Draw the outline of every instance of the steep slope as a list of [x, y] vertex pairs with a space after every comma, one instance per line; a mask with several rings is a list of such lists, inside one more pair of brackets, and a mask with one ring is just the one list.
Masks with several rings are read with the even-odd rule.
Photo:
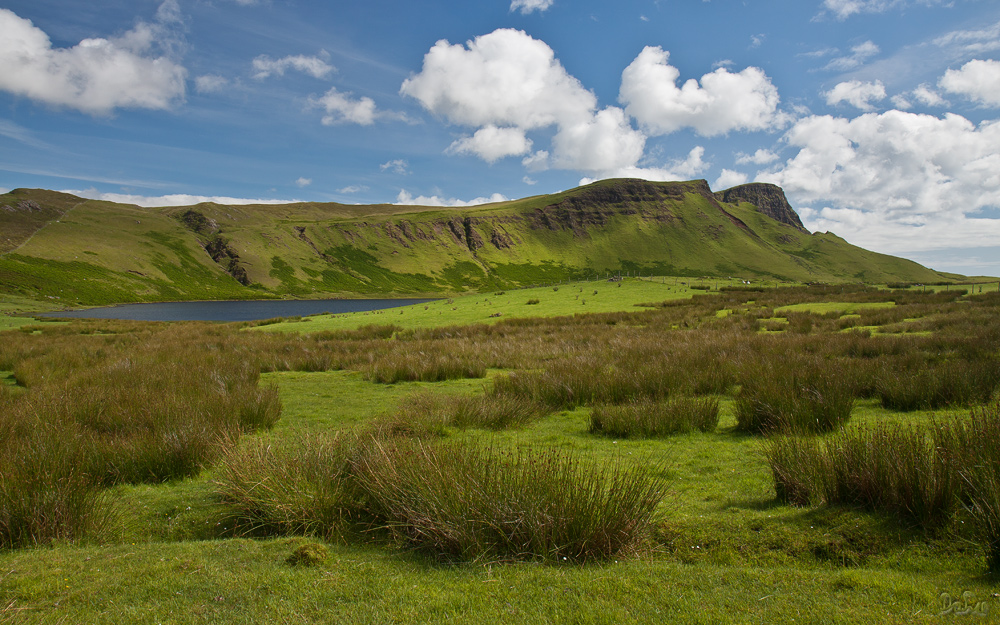
[[776, 185], [764, 183], [749, 183], [715, 193], [716, 198], [722, 202], [737, 204], [743, 202], [754, 205], [760, 212], [779, 222], [796, 227], [804, 232], [808, 232], [804, 227], [798, 215], [790, 205], [782, 189]]
[[67, 194], [49, 191], [19, 189], [0, 196], [0, 254], [11, 251], [24, 243], [39, 230], [51, 222], [57, 220], [67, 211], [82, 201], [81, 198]]
[[[561, 193], [465, 209], [381, 205], [371, 206], [308, 203], [287, 205], [231, 206], [212, 204], [157, 209], [81, 200], [0, 260], [0, 290], [62, 298], [67, 303], [362, 293], [435, 293], [498, 288], [629, 270], [668, 275], [718, 275], [816, 281], [935, 281], [947, 278], [917, 264], [859, 249], [832, 235], [806, 233], [778, 187], [751, 184], [715, 195], [704, 181], [660, 183], [621, 179], [603, 181]], [[46, 192], [18, 190], [16, 196], [46, 207]]]

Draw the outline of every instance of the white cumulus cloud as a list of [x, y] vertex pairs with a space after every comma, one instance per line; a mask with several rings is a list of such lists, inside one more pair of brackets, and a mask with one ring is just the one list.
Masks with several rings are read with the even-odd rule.
[[691, 78], [680, 87], [676, 84], [680, 74], [679, 70], [669, 64], [669, 52], [648, 45], [623, 72], [619, 100], [646, 131], [652, 134], [668, 134], [688, 126], [704, 136], [720, 135], [736, 130], [752, 131], [769, 129], [781, 124], [785, 118], [778, 110], [779, 98], [778, 91], [760, 68], [749, 67], [735, 74], [723, 67], [703, 76], [700, 82]]
[[966, 96], [970, 99], [984, 105], [993, 106], [1000, 106], [1000, 61], [992, 60], [977, 60], [970, 60], [958, 70], [948, 69], [939, 82], [939, 86], [946, 91]]
[[716, 190], [724, 190], [747, 183], [749, 179], [745, 173], [723, 168], [720, 174], [712, 188]]
[[93, 115], [106, 115], [119, 108], [166, 109], [185, 98], [186, 69], [165, 54], [153, 53], [156, 48], [170, 48], [173, 44], [166, 29], [167, 20], [174, 21], [172, 6], [168, 1], [157, 24], [140, 23], [132, 30], [116, 38], [89, 38], [70, 48], [55, 48], [46, 33], [8, 9], [0, 9], [0, 90], [51, 105], [76, 109]]
[[511, 12], [518, 10], [523, 14], [528, 14], [535, 11], [543, 12], [552, 6], [554, 0], [512, 0], [510, 7]]
[[912, 95], [919, 101], [928, 106], [948, 106], [949, 102], [944, 99], [936, 92], [926, 85], [922, 84], [912, 91]]
[[379, 115], [374, 102], [369, 96], [358, 99], [351, 98], [353, 94], [340, 92], [335, 88], [331, 88], [321, 97], [309, 100], [309, 106], [321, 108], [327, 113], [321, 119], [323, 125], [334, 125], [344, 123], [352, 123], [367, 126], [373, 124]]
[[403, 159], [396, 159], [383, 163], [379, 166], [381, 171], [389, 171], [396, 174], [401, 175], [409, 174], [409, 165], [407, 161]]
[[422, 71], [403, 81], [400, 92], [417, 100], [429, 111], [455, 124], [477, 127], [491, 125], [535, 129], [569, 121], [585, 120], [596, 106], [596, 97], [582, 86], [578, 80], [567, 73], [548, 45], [518, 30], [500, 29], [467, 42], [465, 46], [441, 40], [436, 43], [424, 57]]
[[616, 107], [608, 107], [598, 112], [592, 117], [574, 124], [564, 125], [553, 139], [554, 155], [553, 165], [558, 168], [594, 172], [606, 172], [633, 165], [643, 156], [646, 138], [643, 134], [631, 128], [623, 110]]
[[320, 56], [308, 56], [302, 55], [286, 56], [279, 59], [273, 59], [267, 55], [261, 55], [253, 59], [252, 66], [254, 71], [253, 77], [260, 80], [273, 76], [283, 76], [287, 70], [292, 69], [309, 75], [320, 80], [337, 70], [325, 61], [326, 53], [321, 51]]
[[242, 198], [223, 196], [213, 196], [182, 194], [170, 194], [158, 196], [147, 196], [135, 194], [101, 192], [93, 188], [82, 190], [63, 190], [62, 192], [89, 199], [136, 205], [143, 207], [154, 207], [187, 206], [205, 202], [211, 202], [226, 205], [245, 205], [258, 204], [267, 205], [293, 203], [297, 201], [293, 199], [285, 200]]
[[752, 154], [738, 153], [736, 157], [737, 164], [747, 164], [766, 165], [776, 160], [780, 157], [770, 150], [762, 149], [758, 149]]
[[596, 180], [611, 178], [635, 178], [652, 181], [683, 181], [697, 178], [701, 174], [709, 168], [710, 164], [704, 160], [705, 149], [701, 146], [696, 146], [683, 158], [674, 159], [663, 166], [644, 166], [632, 165], [613, 170], [602, 172], [597, 177], [588, 177], [581, 180], [580, 185], [587, 184]]
[[303, 188], [312, 184], [313, 180], [309, 178], [301, 177], [295, 181], [295, 184], [301, 188]]
[[842, 102], [846, 102], [861, 110], [868, 111], [873, 110], [872, 101], [880, 101], [886, 98], [886, 93], [884, 85], [881, 81], [865, 82], [854, 80], [838, 83], [832, 90], [825, 94], [827, 104], [832, 106]]
[[436, 195], [432, 196], [414, 196], [409, 192], [401, 189], [394, 204], [401, 205], [433, 206], [448, 207], [462, 207], [475, 206], [489, 203], [504, 202], [509, 201], [509, 198], [499, 193], [495, 193], [488, 197], [478, 197], [472, 200], [466, 201], [453, 198], [442, 198]]
[[[519, 30], [499, 29], [461, 45], [439, 40], [425, 56], [421, 72], [411, 76], [401, 85], [400, 94], [415, 98], [427, 110], [453, 124], [478, 128], [474, 135], [455, 141], [447, 151], [454, 154], [473, 154], [491, 162], [507, 156], [527, 155], [521, 162], [532, 171], [553, 167], [597, 173], [634, 165], [642, 155], [646, 137], [631, 127], [623, 111], [615, 106], [598, 110], [596, 97], [564, 69], [549, 46]], [[555, 126], [551, 150], [539, 150], [529, 155], [533, 145], [526, 132]]]
[[852, 119], [816, 115], [799, 120], [784, 136], [788, 144], [799, 152], [779, 168], [758, 174], [757, 180], [779, 184], [799, 204], [822, 204], [819, 210], [803, 209], [803, 218], [813, 229], [833, 230], [857, 244], [887, 252], [937, 249], [966, 245], [993, 245], [1000, 234], [1000, 220], [977, 216], [978, 211], [1000, 205], [1000, 119], [976, 125], [959, 115], [946, 114], [942, 117], [891, 110], [880, 114], [868, 113]]
[[500, 128], [491, 124], [478, 130], [471, 136], [464, 137], [452, 143], [446, 153], [459, 154], [474, 154], [491, 164], [502, 158], [526, 154], [531, 150], [532, 141], [527, 138], [523, 129], [517, 128]]

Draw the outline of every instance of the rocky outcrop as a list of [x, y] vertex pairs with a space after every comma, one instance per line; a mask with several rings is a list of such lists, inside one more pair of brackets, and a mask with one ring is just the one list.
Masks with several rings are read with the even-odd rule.
[[239, 255], [228, 239], [223, 236], [221, 229], [216, 221], [193, 209], [190, 209], [175, 217], [191, 231], [205, 238], [198, 241], [211, 259], [242, 285], [247, 286], [251, 283], [246, 269], [242, 266]]
[[664, 200], [682, 200], [685, 193], [694, 190], [684, 183], [672, 184], [656, 184], [636, 179], [621, 179], [610, 184], [594, 185], [561, 200], [525, 215], [532, 229], [569, 230], [579, 237], [586, 237], [588, 229], [604, 227], [614, 216], [629, 216], [643, 213], [643, 218], [669, 222], [675, 217], [664, 204]]
[[14, 206], [4, 204], [0, 209], [11, 213], [19, 211], [26, 212], [40, 212], [44, 209], [37, 203], [30, 200], [22, 200]]
[[759, 212], [777, 221], [794, 227], [804, 232], [808, 232], [803, 225], [798, 215], [790, 205], [781, 187], [766, 183], [749, 183], [715, 193], [715, 197], [720, 201], [727, 203], [747, 202], [756, 206]]

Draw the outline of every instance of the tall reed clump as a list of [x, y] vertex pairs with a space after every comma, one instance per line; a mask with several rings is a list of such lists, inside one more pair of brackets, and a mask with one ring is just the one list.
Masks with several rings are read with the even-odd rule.
[[680, 397], [661, 402], [643, 401], [620, 405], [600, 405], [592, 409], [590, 418], [589, 433], [615, 437], [656, 437], [693, 431], [712, 432], [717, 428], [719, 417], [719, 401], [714, 398], [698, 398]]
[[818, 438], [814, 436], [778, 434], [765, 439], [763, 451], [772, 473], [777, 501], [797, 506], [806, 506], [819, 501], [823, 490], [824, 451]]
[[29, 430], [12, 437], [13, 426], [8, 422], [10, 413], [0, 416], [0, 483], [0, 548], [15, 548], [46, 543], [52, 540], [74, 540], [105, 529], [116, 516], [116, 511], [97, 483], [86, 471], [88, 442], [40, 419], [30, 424]]
[[823, 441], [804, 436], [777, 436], [765, 442], [765, 454], [773, 475], [778, 499], [796, 505], [815, 503], [854, 505], [871, 510], [889, 512], [910, 520], [925, 528], [939, 527], [947, 522], [957, 509], [960, 488], [946, 441], [938, 431], [928, 432], [920, 428], [879, 423], [875, 426], [845, 430]]
[[443, 560], [591, 560], [632, 553], [644, 546], [665, 493], [663, 484], [620, 462], [602, 466], [586, 464], [563, 451], [507, 450], [468, 442], [446, 443], [367, 432], [359, 435], [302, 436], [282, 446], [255, 439], [233, 450], [219, 463], [217, 489], [231, 510], [235, 528], [248, 534], [307, 534], [327, 537], [350, 537], [359, 531], [400, 541]]
[[425, 352], [420, 352], [409, 350], [401, 350], [392, 357], [381, 357], [366, 365], [362, 369], [369, 380], [380, 383], [392, 384], [397, 382], [412, 381], [435, 382], [453, 379], [482, 378], [486, 376], [486, 367], [482, 362], [437, 350]]
[[60, 353], [82, 339], [77, 335], [26, 347], [12, 358], [20, 364], [29, 363], [38, 376], [26, 392], [15, 398], [4, 399], [0, 419], [0, 543], [15, 545], [78, 538], [99, 525], [106, 515], [100, 488], [113, 484], [163, 481], [193, 475], [215, 460], [220, 451], [242, 432], [271, 427], [280, 415], [281, 407], [276, 387], [258, 388], [259, 371], [231, 337], [216, 336], [213, 330], [200, 332], [182, 326], [146, 333], [139, 344], [133, 338], [109, 341], [101, 337], [85, 337], [82, 344], [100, 347], [88, 355], [91, 365], [80, 371], [64, 370]]
[[948, 431], [948, 440], [956, 458], [957, 471], [964, 494], [964, 503], [971, 515], [986, 552], [988, 568], [993, 572], [1000, 572], [1000, 447], [997, 443], [1000, 439], [1000, 400], [985, 407], [973, 410], [968, 420], [956, 421]]
[[368, 453], [360, 456], [356, 468], [358, 483], [368, 499], [371, 513], [399, 540], [442, 559], [477, 560], [558, 560], [585, 561], [630, 553], [642, 547], [665, 494], [662, 484], [620, 463], [604, 466], [589, 465], [562, 451], [505, 450], [466, 443], [431, 444], [420, 440], [388, 439], [374, 442]]
[[377, 436], [397, 436], [413, 438], [422, 438], [444, 436], [449, 427], [462, 429], [471, 428], [498, 430], [521, 427], [547, 414], [549, 410], [535, 401], [519, 396], [493, 394], [472, 396], [461, 395], [455, 396], [424, 391], [409, 395], [402, 400], [396, 410], [381, 415], [370, 422], [366, 429], [371, 434]]
[[777, 364], [773, 361], [754, 363], [744, 374], [735, 409], [738, 429], [746, 432], [763, 433], [779, 431], [828, 432], [838, 428], [848, 421], [854, 406], [853, 381], [841, 372], [824, 370], [825, 363], [808, 365], [800, 371], [792, 364]]
[[944, 423], [935, 423], [932, 429], [884, 424], [844, 431], [822, 441], [814, 437], [779, 436], [768, 439], [763, 450], [772, 471], [778, 499], [796, 505], [815, 503], [859, 505], [869, 509], [894, 513], [928, 529], [942, 526], [964, 507], [969, 513], [986, 552], [987, 565], [992, 572], [1000, 572], [1000, 445], [1000, 401], [973, 410], [968, 418], [957, 417]]
[[995, 391], [1000, 385], [1000, 362], [991, 356], [966, 359], [950, 359], [940, 363], [927, 362], [923, 359], [909, 359], [905, 364], [910, 365], [884, 370], [878, 381], [878, 392], [883, 408], [902, 411], [940, 408], [946, 406], [965, 406], [988, 402]]
[[333, 538], [341, 535], [358, 521], [363, 507], [357, 496], [350, 470], [350, 460], [357, 443], [356, 437], [342, 434], [321, 434], [317, 435], [300, 435], [281, 442], [273, 442], [260, 438], [245, 441], [228, 452], [219, 463], [215, 480], [217, 491], [230, 511], [230, 520], [235, 532], [251, 535], [278, 535], [301, 534]]

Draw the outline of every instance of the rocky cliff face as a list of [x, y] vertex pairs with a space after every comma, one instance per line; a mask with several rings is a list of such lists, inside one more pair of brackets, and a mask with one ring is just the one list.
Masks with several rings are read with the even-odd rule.
[[730, 203], [747, 202], [755, 205], [760, 212], [775, 220], [792, 226], [804, 232], [808, 232], [804, 227], [798, 215], [789, 204], [781, 187], [765, 183], [749, 183], [715, 193], [716, 198], [723, 202]]

